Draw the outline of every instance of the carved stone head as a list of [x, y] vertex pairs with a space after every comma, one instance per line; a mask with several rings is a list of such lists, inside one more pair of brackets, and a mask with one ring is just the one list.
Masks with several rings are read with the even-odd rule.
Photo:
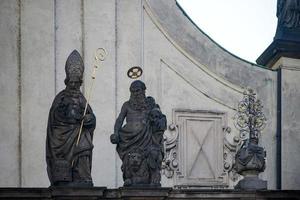
[[83, 77], [84, 67], [83, 61], [78, 51], [76, 50], [74, 50], [69, 56], [66, 62], [65, 67], [66, 76], [65, 83], [67, 87], [67, 89], [74, 90], [79, 90], [80, 86], [81, 86]]
[[149, 114], [149, 118], [151, 122], [154, 122], [160, 119], [161, 115], [161, 112], [159, 108], [155, 108], [151, 110]]
[[139, 80], [133, 81], [130, 87], [130, 91], [131, 93], [129, 102], [131, 107], [136, 110], [145, 110], [147, 109], [147, 105], [145, 92], [146, 88], [145, 84], [141, 81]]
[[131, 94], [135, 94], [140, 92], [143, 91], [145, 92], [146, 88], [145, 84], [141, 81], [139, 80], [135, 80], [137, 81], [133, 81], [130, 86], [130, 90]]
[[132, 152], [128, 154], [128, 163], [132, 170], [132, 171], [136, 171], [135, 172], [139, 170], [142, 162], [143, 160], [144, 159], [142, 154], [136, 151], [134, 152]]

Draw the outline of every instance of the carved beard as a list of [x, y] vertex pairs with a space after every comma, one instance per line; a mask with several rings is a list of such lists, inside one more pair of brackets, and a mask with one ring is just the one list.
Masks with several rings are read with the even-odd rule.
[[131, 94], [129, 101], [129, 103], [130, 107], [134, 109], [135, 110], [146, 110], [148, 106], [147, 105], [146, 101], [146, 97], [144, 93], [142, 91], [140, 94], [136, 95]]

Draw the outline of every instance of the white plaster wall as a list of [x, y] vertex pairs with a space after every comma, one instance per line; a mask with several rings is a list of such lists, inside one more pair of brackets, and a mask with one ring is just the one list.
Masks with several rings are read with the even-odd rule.
[[19, 154], [19, 113], [19, 62], [18, 55], [20, 50], [18, 46], [19, 32], [18, 28], [19, 12], [19, 6], [17, 1], [4, 0], [6, 1], [0, 1], [0, 55], [0, 91], [1, 95], [0, 100], [0, 144], [0, 187], [11, 186], [19, 186], [20, 183], [19, 174], [20, 167], [19, 162], [20, 155]]
[[65, 78], [65, 70], [64, 66], [65, 66], [66, 59], [71, 52], [76, 48], [82, 55], [83, 49], [82, 44], [83, 46], [83, 39], [82, 33], [83, 23], [83, 5], [81, 0], [66, 0], [60, 1], [54, 1], [54, 11], [53, 9], [54, 18], [53, 25], [55, 29], [54, 36], [54, 47], [55, 65], [53, 66], [55, 70], [55, 92], [56, 94], [60, 91], [65, 88], [64, 80]]
[[294, 68], [285, 68], [291, 66], [283, 65], [282, 74], [282, 134], [282, 189], [288, 189], [299, 190], [300, 186], [300, 171], [299, 173], [300, 163], [299, 155], [300, 149], [300, 123], [299, 119], [300, 115], [300, 100], [299, 102], [300, 96], [299, 80], [300, 74], [300, 62], [298, 59], [297, 66], [292, 66]]
[[115, 2], [110, 0], [105, 0], [101, 1], [95, 0], [84, 1], [84, 60], [86, 73], [85, 74], [85, 89], [84, 89], [86, 96], [91, 84], [91, 75], [95, 50], [100, 47], [105, 48], [108, 54], [101, 67], [96, 71], [95, 87], [94, 87], [90, 103], [96, 116], [97, 122], [96, 128], [94, 134], [94, 141], [93, 160], [92, 177], [96, 186], [116, 187], [116, 171], [115, 167], [116, 163], [116, 155], [114, 146], [110, 142], [109, 138], [112, 133], [116, 113], [115, 108], [115, 104], [116, 100], [115, 91], [116, 86], [115, 79], [116, 68], [115, 63], [116, 56], [115, 43]]
[[32, 0], [28, 1], [21, 1], [21, 96], [21, 139], [21, 160], [22, 166], [21, 173], [22, 185], [27, 187], [32, 186], [48, 186], [47, 174], [46, 174], [45, 151], [46, 129], [49, 109], [55, 94], [54, 41], [54, 1], [42, 0]]
[[[115, 145], [110, 144], [109, 137], [112, 132], [115, 119], [120, 111], [123, 102], [129, 98], [129, 87], [132, 80], [128, 79], [126, 73], [131, 66], [141, 66], [145, 72], [141, 79], [147, 84], [147, 94], [155, 98], [168, 118], [169, 125], [172, 121], [172, 109], [176, 108], [216, 110], [228, 113], [228, 125], [233, 129], [232, 136], [238, 133], [234, 128], [232, 119], [237, 103], [242, 97], [242, 88], [249, 86], [256, 90], [265, 107], [265, 113], [268, 119], [268, 124], [263, 134], [262, 145], [267, 149], [267, 168], [262, 177], [267, 180], [270, 189], [275, 189], [275, 174], [276, 92], [276, 72], [262, 69], [237, 58], [220, 48], [196, 28], [182, 13], [176, 6], [176, 1], [140, 0], [34, 0], [20, 1], [2, 0], [0, 8], [0, 38], [1, 78], [0, 82], [1, 94], [0, 105], [1, 110], [0, 114], [1, 136], [6, 136], [5, 142], [0, 141], [0, 155], [5, 161], [0, 163], [0, 186], [20, 186], [26, 187], [37, 186], [48, 186], [49, 182], [46, 174], [45, 151], [46, 130], [48, 114], [52, 101], [57, 93], [64, 88], [64, 67], [67, 56], [76, 48], [82, 55], [85, 65], [85, 80], [82, 92], [86, 93], [90, 85], [94, 51], [101, 46], [107, 50], [108, 55], [101, 68], [97, 72], [96, 83], [90, 103], [97, 117], [97, 127], [95, 131], [92, 175], [95, 186], [117, 187], [122, 185], [121, 163], [115, 151]], [[163, 178], [163, 186], [173, 186], [173, 180]], [[18, 30], [20, 30], [20, 40], [18, 44]], [[18, 87], [20, 85], [20, 96], [18, 96]], [[17, 110], [19, 101], [21, 110]], [[20, 16], [20, 27], [17, 23]], [[21, 78], [18, 83], [19, 74]]]

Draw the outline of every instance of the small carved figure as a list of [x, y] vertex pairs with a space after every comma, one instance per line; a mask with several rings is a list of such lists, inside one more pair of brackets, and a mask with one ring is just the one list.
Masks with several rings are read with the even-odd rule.
[[[125, 186], [135, 186], [139, 185], [160, 186], [160, 181], [161, 177], [160, 172], [164, 154], [163, 147], [163, 134], [166, 129], [166, 116], [161, 113], [159, 105], [155, 101], [153, 97], [146, 97], [145, 93], [146, 87], [142, 81], [138, 80], [132, 83], [130, 87], [131, 95], [129, 101], [125, 102], [117, 119], [114, 128], [114, 134], [111, 135], [111, 141], [113, 144], [117, 144], [117, 151], [123, 163], [122, 167], [124, 183]], [[134, 165], [135, 172], [139, 172], [138, 176], [143, 175], [144, 177], [135, 178], [131, 166], [132, 162], [127, 162], [133, 158], [129, 157], [133, 155], [142, 160], [138, 171]], [[136, 153], [135, 149], [140, 149], [139, 154], [141, 154], [139, 157]], [[126, 118], [126, 124], [122, 127], [124, 119]]]
[[155, 185], [159, 185], [160, 184], [161, 176], [160, 172], [161, 170], [161, 164], [164, 157], [163, 135], [165, 130], [167, 126], [166, 122], [166, 117], [161, 111], [159, 107], [155, 102], [155, 101], [152, 97], [148, 97], [146, 98], [151, 98], [153, 99], [153, 103], [151, 109], [149, 113], [149, 121], [150, 125], [152, 128], [152, 144], [147, 158], [148, 160], [149, 168], [151, 172], [151, 178], [150, 182]]
[[[47, 131], [46, 148], [47, 173], [52, 186], [93, 186], [91, 174], [92, 155], [93, 143], [92, 145], [93, 134], [96, 124], [96, 119], [90, 106], [87, 107], [87, 111], [85, 116], [83, 116], [86, 103], [86, 100], [80, 90], [82, 82], [84, 67], [80, 54], [75, 49], [69, 56], [65, 64], [66, 77], [65, 82], [66, 88], [59, 93], [55, 98], [52, 104], [49, 114]], [[78, 133], [83, 119], [83, 125], [80, 139], [77, 145]]]

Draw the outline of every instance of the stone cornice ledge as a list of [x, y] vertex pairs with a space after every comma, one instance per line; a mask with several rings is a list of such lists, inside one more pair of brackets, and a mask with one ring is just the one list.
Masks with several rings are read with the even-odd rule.
[[254, 191], [223, 190], [185, 189], [176, 189], [161, 187], [163, 188], [126, 188], [122, 187], [117, 189], [108, 189], [105, 187], [81, 188], [65, 188], [61, 187], [59, 188], [0, 188], [0, 199], [47, 199], [51, 200], [68, 199], [75, 199], [79, 200], [84, 199], [133, 199], [149, 199], [153, 200], [160, 199], [211, 199], [209, 198], [218, 199], [258, 199], [262, 200], [272, 198], [291, 199], [299, 199], [300, 195], [300, 190], [276, 190]]

